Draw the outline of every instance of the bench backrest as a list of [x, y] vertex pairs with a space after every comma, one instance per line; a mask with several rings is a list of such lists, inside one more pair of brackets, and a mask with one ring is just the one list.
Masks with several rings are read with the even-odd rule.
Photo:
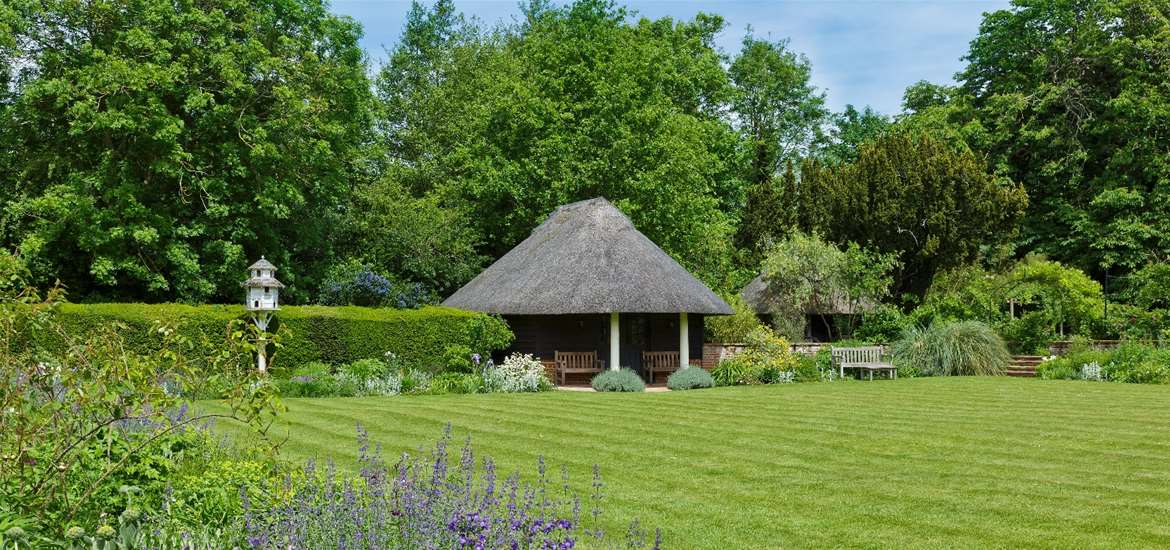
[[836, 364], [865, 363], [878, 363], [882, 362], [883, 354], [883, 349], [879, 346], [870, 346], [866, 347], [842, 348], [833, 347], [831, 351], [832, 360]]
[[642, 363], [644, 368], [661, 369], [677, 368], [679, 365], [679, 352], [667, 351], [661, 351], [657, 352], [642, 352]]
[[571, 369], [591, 369], [598, 368], [597, 355], [595, 351], [587, 352], [564, 352], [556, 351], [554, 360], [564, 368]]

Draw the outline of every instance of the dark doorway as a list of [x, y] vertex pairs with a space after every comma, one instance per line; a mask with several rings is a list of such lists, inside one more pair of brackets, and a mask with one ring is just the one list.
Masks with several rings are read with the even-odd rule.
[[621, 367], [628, 367], [641, 374], [642, 370], [641, 363], [641, 355], [643, 351], [647, 351], [646, 346], [650, 330], [649, 321], [646, 316], [635, 314], [627, 314], [620, 317], [620, 347]]

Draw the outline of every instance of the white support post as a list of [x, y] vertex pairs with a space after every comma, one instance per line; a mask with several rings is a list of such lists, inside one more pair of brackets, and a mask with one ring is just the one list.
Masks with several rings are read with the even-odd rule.
[[258, 339], [257, 346], [257, 361], [258, 371], [262, 374], [266, 373], [267, 364], [266, 355], [266, 340], [262, 337]]
[[619, 348], [620, 344], [620, 331], [619, 314], [616, 312], [611, 312], [610, 317], [610, 369], [615, 371], [620, 369], [620, 352]]
[[257, 341], [257, 366], [260, 373], [266, 373], [267, 364], [266, 351], [266, 340], [264, 337], [272, 317], [270, 312], [256, 312], [253, 316], [254, 323], [260, 331]]
[[688, 314], [681, 311], [679, 321], [679, 358], [680, 362], [679, 369], [685, 369], [689, 367], [689, 337]]

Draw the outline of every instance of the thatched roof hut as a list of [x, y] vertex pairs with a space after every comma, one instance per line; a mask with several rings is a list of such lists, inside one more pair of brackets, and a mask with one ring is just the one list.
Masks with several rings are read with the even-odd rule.
[[452, 307], [508, 315], [548, 315], [610, 313], [664, 313], [731, 314], [731, 308], [720, 298], [638, 230], [624, 214], [603, 197], [561, 206], [526, 239], [447, 299], [444, 304]]
[[[633, 226], [630, 219], [603, 197], [560, 206], [530, 236], [447, 299], [443, 305], [505, 316], [518, 336], [514, 349], [552, 359], [556, 352], [596, 351], [601, 358], [608, 352], [611, 369], [620, 366], [638, 367], [642, 360], [632, 354], [639, 351], [671, 351], [668, 344], [663, 332], [678, 324], [681, 338], [673, 346], [684, 365], [692, 346], [680, 346], [679, 341], [688, 341], [688, 314], [696, 316], [700, 324], [697, 349], [701, 350], [701, 315], [733, 313], [730, 306]], [[603, 336], [609, 336], [610, 344], [595, 341]], [[621, 345], [628, 346], [626, 355], [618, 352]], [[609, 317], [609, 329], [604, 328], [604, 318]]]
[[[832, 295], [816, 301], [811, 301], [804, 306], [804, 313], [812, 315], [851, 315], [863, 313], [872, 310], [873, 304], [865, 300], [857, 302], [852, 301], [846, 296], [839, 293], [833, 293]], [[779, 297], [769, 291], [768, 286], [762, 273], [751, 281], [741, 292], [741, 296], [746, 304], [759, 314], [769, 314], [775, 311], [774, 303]]]
[[[871, 311], [876, 307], [874, 301], [868, 299], [854, 300], [839, 292], [833, 291], [828, 295], [817, 296], [805, 303], [803, 307], [805, 330], [804, 338], [811, 341], [826, 341], [835, 339], [840, 336], [835, 328], [829, 323], [829, 319], [838, 316], [853, 316]], [[762, 273], [744, 287], [740, 294], [745, 303], [749, 307], [765, 322], [770, 322], [782, 303], [784, 297], [769, 289]]]

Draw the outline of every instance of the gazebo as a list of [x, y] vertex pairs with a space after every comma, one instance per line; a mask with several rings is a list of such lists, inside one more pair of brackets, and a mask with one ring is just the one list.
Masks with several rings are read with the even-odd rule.
[[731, 315], [731, 307], [634, 227], [628, 217], [602, 197], [559, 206], [531, 235], [443, 302], [445, 306], [502, 315], [517, 336], [508, 352], [530, 353], [548, 363], [558, 356], [592, 352], [600, 364], [608, 357], [607, 368], [629, 367], [652, 377], [654, 369], [643, 362], [661, 363], [664, 357], [677, 362], [670, 368], [680, 368], [691, 364], [690, 357], [701, 358], [704, 315]]

